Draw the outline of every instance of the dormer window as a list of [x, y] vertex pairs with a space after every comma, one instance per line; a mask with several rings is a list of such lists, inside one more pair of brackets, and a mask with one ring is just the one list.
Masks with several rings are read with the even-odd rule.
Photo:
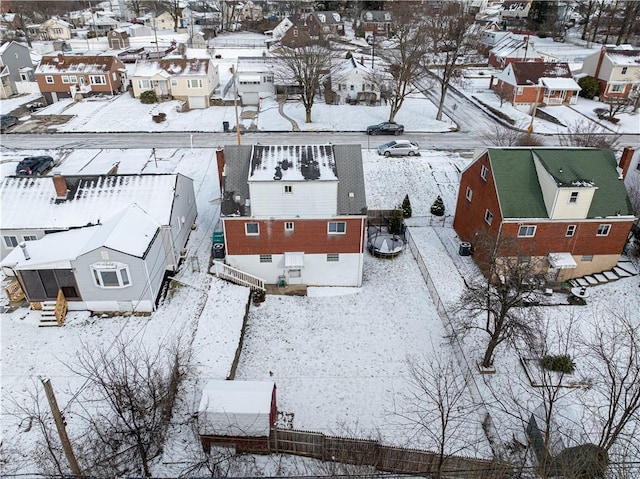
[[573, 191], [570, 193], [569, 202], [570, 203], [577, 203], [579, 192], [577, 191]]

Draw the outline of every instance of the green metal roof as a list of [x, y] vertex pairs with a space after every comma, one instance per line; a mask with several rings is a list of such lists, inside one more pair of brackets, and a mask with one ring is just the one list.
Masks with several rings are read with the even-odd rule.
[[606, 149], [569, 148], [488, 148], [493, 175], [504, 218], [548, 218], [534, 162], [535, 154], [543, 166], [555, 180], [557, 185], [563, 187], [597, 186], [588, 214], [588, 218], [621, 215], [634, 215], [627, 192], [616, 168], [617, 164], [613, 151]]

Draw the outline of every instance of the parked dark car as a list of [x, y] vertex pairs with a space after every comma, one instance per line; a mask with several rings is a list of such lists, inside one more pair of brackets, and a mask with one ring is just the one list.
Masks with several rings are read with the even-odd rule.
[[0, 118], [0, 131], [4, 131], [8, 128], [18, 123], [18, 118], [14, 116], [10, 115], [6, 115], [2, 114]]
[[16, 168], [16, 175], [21, 176], [40, 176], [55, 165], [54, 161], [51, 156], [35, 156], [33, 157], [27, 157], [20, 161]]
[[393, 122], [384, 122], [376, 125], [372, 125], [367, 127], [367, 135], [382, 135], [384, 134], [389, 135], [399, 135], [404, 133], [404, 126]]

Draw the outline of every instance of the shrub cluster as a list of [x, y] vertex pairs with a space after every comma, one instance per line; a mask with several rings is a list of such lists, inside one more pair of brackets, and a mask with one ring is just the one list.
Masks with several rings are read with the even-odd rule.
[[547, 370], [559, 372], [567, 374], [572, 374], [575, 370], [575, 364], [569, 355], [546, 355], [542, 358], [541, 363], [542, 367]]

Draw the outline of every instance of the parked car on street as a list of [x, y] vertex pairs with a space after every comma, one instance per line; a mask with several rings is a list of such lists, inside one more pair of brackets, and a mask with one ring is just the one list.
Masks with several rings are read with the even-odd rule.
[[40, 176], [55, 165], [54, 161], [51, 156], [35, 156], [31, 157], [27, 157], [18, 163], [16, 170], [16, 175], [21, 176]]
[[380, 145], [377, 149], [377, 153], [386, 157], [393, 156], [410, 156], [419, 155], [419, 145], [415, 142], [407, 140], [396, 140]]
[[368, 135], [380, 135], [384, 134], [399, 135], [404, 133], [404, 125], [401, 125], [394, 122], [384, 122], [374, 125], [368, 126], [366, 131]]
[[18, 123], [18, 118], [14, 116], [10, 115], [6, 115], [2, 114], [0, 118], [0, 131], [4, 131], [8, 128]]

